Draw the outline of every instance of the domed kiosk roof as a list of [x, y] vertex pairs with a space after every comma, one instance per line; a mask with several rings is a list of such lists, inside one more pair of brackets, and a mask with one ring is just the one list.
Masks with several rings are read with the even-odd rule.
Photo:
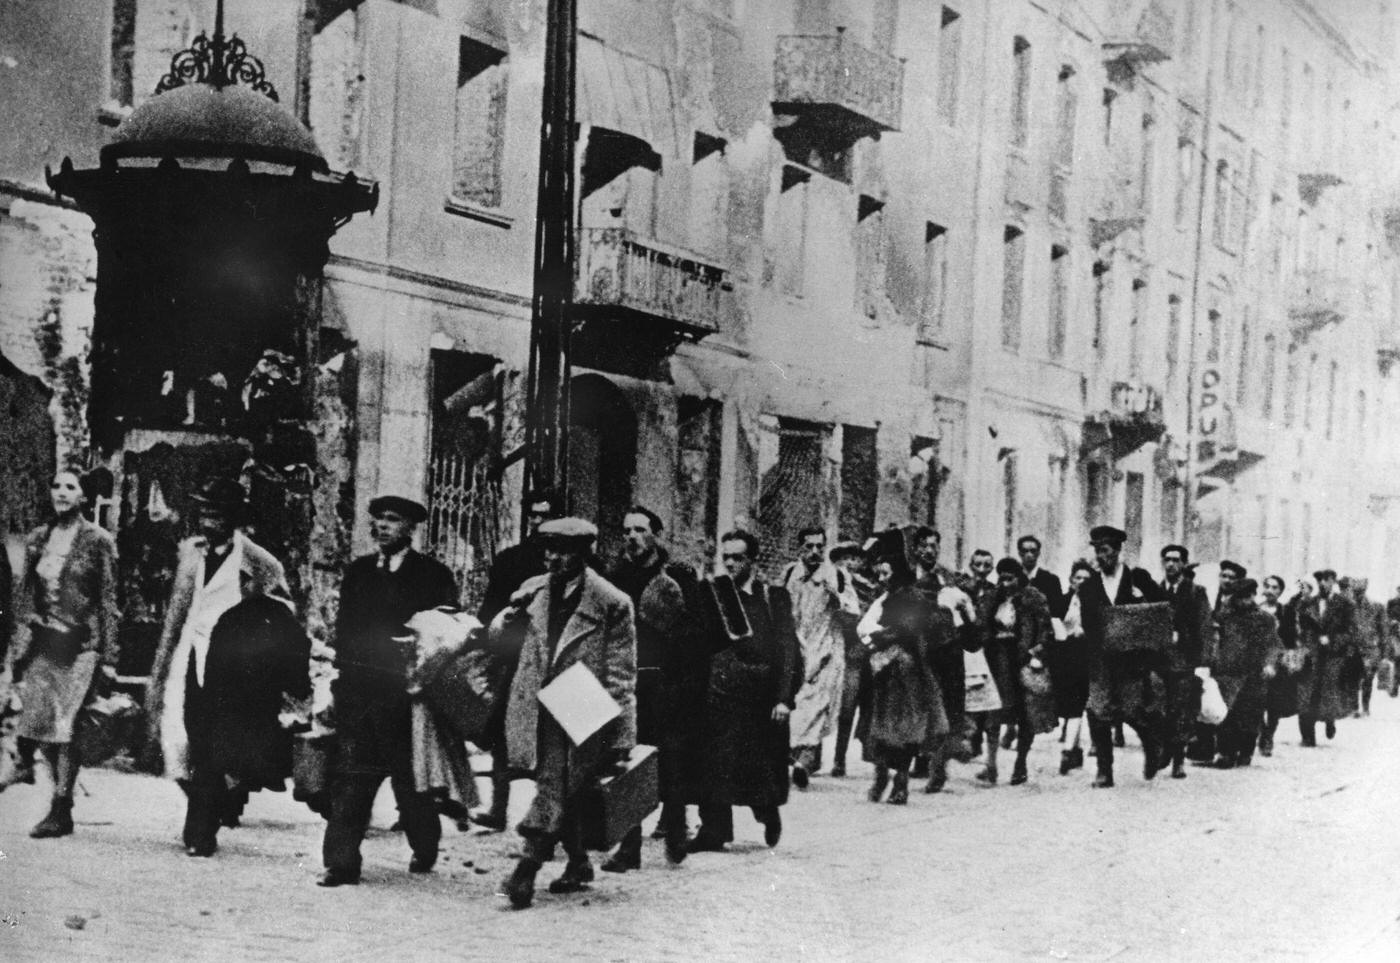
[[118, 127], [111, 143], [102, 149], [103, 161], [121, 158], [238, 158], [297, 166], [306, 165], [312, 171], [324, 173], [329, 167], [311, 132], [287, 108], [248, 87], [238, 85], [214, 86], [203, 82], [169, 88], [144, 102]]

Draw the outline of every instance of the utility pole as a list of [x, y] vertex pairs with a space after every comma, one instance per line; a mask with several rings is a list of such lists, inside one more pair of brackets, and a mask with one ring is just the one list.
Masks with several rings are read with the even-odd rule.
[[568, 507], [568, 444], [570, 352], [574, 275], [575, 235], [575, 116], [576, 0], [548, 0], [538, 189], [530, 354], [526, 406], [526, 489], [550, 489]]

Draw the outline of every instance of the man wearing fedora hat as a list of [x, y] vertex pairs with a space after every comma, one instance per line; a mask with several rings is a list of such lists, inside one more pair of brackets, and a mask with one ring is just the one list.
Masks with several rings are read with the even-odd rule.
[[369, 825], [375, 796], [385, 777], [389, 777], [412, 854], [409, 872], [429, 873], [437, 860], [441, 829], [437, 807], [431, 796], [416, 792], [412, 766], [412, 712], [406, 682], [411, 654], [395, 638], [404, 634], [404, 625], [415, 613], [459, 602], [453, 573], [440, 562], [412, 549], [413, 530], [427, 518], [427, 509], [417, 501], [397, 495], [380, 495], [370, 501], [371, 535], [378, 549], [349, 563], [342, 582], [334, 643], [337, 676], [331, 688], [337, 741], [329, 816], [323, 843], [323, 860], [326, 870], [318, 884], [329, 887], [358, 884], [361, 870], [360, 845]]
[[239, 529], [245, 517], [246, 497], [242, 486], [228, 478], [216, 477], [206, 480], [193, 496], [199, 534], [183, 543], [161, 637], [153, 663], [147, 705], [150, 746], [159, 747], [165, 774], [181, 783], [188, 796], [184, 841], [189, 856], [211, 856], [215, 848], [214, 836], [220, 818], [230, 822], [247, 798], [231, 795], [218, 780], [205, 779], [190, 766], [190, 733], [186, 731], [187, 699], [205, 684], [205, 665], [213, 629], [223, 615], [245, 599], [259, 595], [286, 595], [288, 591], [281, 563]]
[[1127, 534], [1114, 526], [1102, 525], [1092, 528], [1089, 538], [1096, 558], [1096, 571], [1080, 588], [1081, 607], [1086, 640], [1090, 650], [1090, 691], [1087, 709], [1091, 735], [1096, 750], [1097, 772], [1093, 785], [1099, 788], [1113, 787], [1113, 723], [1126, 721], [1137, 733], [1144, 749], [1144, 778], [1151, 779], [1160, 767], [1163, 744], [1163, 708], [1152, 692], [1152, 675], [1161, 673], [1160, 656], [1154, 653], [1105, 653], [1106, 614], [1109, 607], [1163, 601], [1167, 597], [1147, 571], [1126, 565], [1120, 555]]
[[1303, 603], [1298, 612], [1299, 642], [1305, 653], [1303, 669], [1297, 674], [1301, 746], [1316, 747], [1315, 726], [1317, 721], [1323, 721], [1326, 736], [1330, 739], [1336, 735], [1335, 721], [1346, 712], [1341, 682], [1343, 666], [1354, 642], [1355, 624], [1355, 607], [1350, 597], [1340, 590], [1336, 570], [1324, 569], [1314, 572], [1318, 593]]

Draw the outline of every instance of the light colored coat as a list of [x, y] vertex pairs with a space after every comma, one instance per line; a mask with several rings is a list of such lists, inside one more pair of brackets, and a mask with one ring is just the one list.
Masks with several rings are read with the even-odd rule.
[[[104, 663], [115, 666], [118, 655], [118, 632], [119, 612], [116, 599], [116, 544], [111, 535], [96, 524], [82, 518], [63, 568], [55, 611], [48, 614], [67, 624], [87, 630], [83, 651], [97, 651]], [[14, 600], [15, 662], [23, 662], [30, 654], [30, 621], [37, 616], [38, 593], [44, 592], [36, 571], [53, 526], [45, 523], [31, 531], [26, 539], [20, 589]]]
[[[631, 599], [591, 569], [585, 570], [576, 609], [562, 629], [552, 660], [548, 649], [549, 601], [548, 576], [537, 576], [526, 581], [502, 616], [514, 610], [522, 612], [526, 622], [519, 664], [513, 681], [506, 713], [507, 748], [511, 769], [534, 772], [538, 793], [524, 824], [546, 832], [556, 831], [565, 803], [595, 775], [612, 750], [630, 749], [636, 744], [636, 637]], [[542, 708], [538, 697], [540, 689], [575, 663], [587, 667], [619, 706], [622, 715], [583, 746], [571, 746], [557, 725], [550, 725], [541, 739]], [[491, 625], [494, 633], [504, 626], [500, 615]]]
[[[204, 583], [204, 569], [207, 540], [199, 535], [182, 543], [179, 565], [174, 580], [161, 638], [155, 653], [146, 700], [148, 745], [154, 748], [162, 745], [162, 720], [166, 715], [167, 689], [178, 690], [178, 705], [172, 700], [169, 712], [183, 715], [183, 682], [186, 670], [184, 659], [176, 666], [175, 656], [201, 588], [207, 588]], [[260, 594], [289, 595], [282, 565], [268, 552], [239, 532], [235, 532], [236, 550], [240, 555], [237, 592], [238, 600]], [[182, 776], [180, 763], [175, 760], [162, 760], [159, 769], [174, 777]], [[172, 685], [173, 672], [180, 676]]]

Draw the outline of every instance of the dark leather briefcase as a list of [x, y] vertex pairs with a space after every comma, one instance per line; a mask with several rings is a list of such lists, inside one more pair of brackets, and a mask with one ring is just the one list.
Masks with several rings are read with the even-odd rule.
[[1141, 651], [1167, 652], [1172, 644], [1173, 618], [1172, 606], [1169, 601], [1108, 606], [1105, 613], [1104, 651], [1110, 653], [1121, 653]]
[[602, 779], [598, 786], [581, 793], [580, 808], [584, 845], [591, 850], [608, 850], [621, 841], [624, 835], [654, 811], [659, 803], [659, 762], [656, 747], [641, 745], [633, 748], [625, 771]]

